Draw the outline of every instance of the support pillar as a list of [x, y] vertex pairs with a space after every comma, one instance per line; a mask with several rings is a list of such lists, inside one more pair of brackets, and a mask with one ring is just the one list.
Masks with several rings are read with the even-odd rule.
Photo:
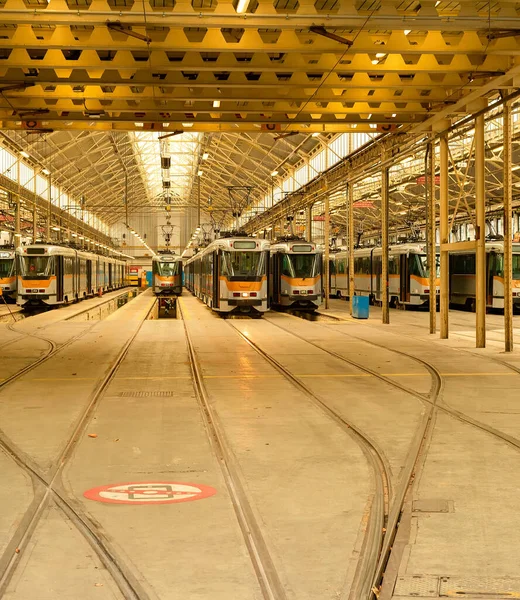
[[506, 102], [503, 111], [503, 193], [504, 215], [504, 322], [505, 352], [513, 352], [513, 314], [512, 291], [512, 176], [512, 137], [511, 106], [510, 102]]
[[312, 217], [312, 213], [313, 205], [310, 205], [307, 209], [307, 220], [306, 235], [307, 241], [312, 242], [312, 222], [313, 224]]
[[436, 243], [436, 197], [435, 174], [435, 143], [429, 143], [429, 178], [425, 178], [429, 186], [429, 230], [427, 233], [427, 241], [429, 252], [429, 312], [430, 334], [436, 333], [436, 315], [437, 295], [436, 291], [437, 287], [437, 266]]
[[484, 114], [475, 118], [475, 134], [476, 138], [475, 149], [475, 166], [476, 208], [476, 348], [484, 348], [486, 344], [486, 333], [485, 329], [486, 309], [486, 262], [485, 237], [485, 147]]
[[352, 306], [355, 289], [355, 285], [354, 276], [355, 278], [354, 263], [355, 225], [354, 220], [354, 210], [353, 206], [354, 200], [354, 183], [351, 181], [348, 185], [348, 246], [349, 253], [348, 268], [348, 285], [349, 295], [350, 313], [352, 316]]
[[[388, 274], [388, 241], [389, 237], [388, 232], [389, 210], [389, 171], [388, 167], [382, 167], [382, 185], [381, 200], [382, 222], [382, 272], [381, 276], [382, 296], [382, 324], [389, 324], [390, 320], [389, 309], [389, 297]], [[382, 160], [384, 165], [385, 157], [385, 153], [383, 153]]]
[[51, 177], [49, 174], [48, 179], [48, 208], [47, 212], [46, 233], [46, 241], [50, 243], [51, 237], [51, 227], [52, 207], [51, 184]]
[[324, 271], [325, 287], [325, 309], [329, 309], [330, 281], [329, 269], [330, 265], [329, 263], [330, 257], [330, 208], [328, 188], [327, 182], [325, 182], [325, 215], [324, 238], [324, 259], [325, 267]]
[[440, 339], [448, 339], [449, 333], [449, 251], [443, 248], [443, 244], [449, 244], [448, 201], [448, 139], [446, 133], [440, 137], [440, 241], [441, 245], [440, 258]]
[[33, 223], [33, 243], [36, 243], [38, 235], [38, 214], [36, 205], [37, 204], [33, 205], [32, 217]]
[[14, 240], [14, 244], [15, 248], [21, 247], [21, 205], [20, 198], [21, 197], [17, 196], [15, 202], [15, 217]]

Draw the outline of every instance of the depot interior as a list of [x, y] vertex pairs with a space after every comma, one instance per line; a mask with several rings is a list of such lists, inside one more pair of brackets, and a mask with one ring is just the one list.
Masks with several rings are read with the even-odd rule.
[[18, 246], [41, 240], [72, 244], [126, 259], [129, 266], [146, 270], [154, 254], [167, 249], [187, 258], [225, 230], [239, 229], [250, 235], [274, 240], [281, 235], [297, 235], [322, 245], [326, 253], [335, 249], [422, 239], [439, 244], [477, 243], [477, 239], [519, 236], [518, 192], [520, 184], [518, 77], [520, 69], [515, 7], [506, 3], [318, 1], [278, 0], [193, 0], [181, 3], [175, 0], [49, 0], [7, 0], [1, 4], [0, 45], [0, 243]]

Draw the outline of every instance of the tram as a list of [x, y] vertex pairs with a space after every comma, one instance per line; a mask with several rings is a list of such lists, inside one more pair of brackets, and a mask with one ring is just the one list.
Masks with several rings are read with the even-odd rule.
[[187, 261], [185, 265], [185, 282], [188, 289], [215, 311], [221, 313], [239, 312], [253, 314], [260, 314], [268, 310], [268, 283], [269, 241], [240, 235], [234, 236], [222, 237], [214, 241]]
[[14, 248], [6, 247], [0, 247], [0, 289], [4, 298], [6, 299], [15, 300], [16, 296], [17, 283], [16, 278], [16, 271], [15, 252]]
[[271, 306], [283, 308], [292, 308], [304, 310], [316, 310], [321, 306], [323, 299], [322, 270], [322, 251], [317, 249], [317, 245], [297, 237], [291, 236], [277, 240], [270, 248], [269, 293]]
[[183, 270], [183, 265], [182, 258], [171, 253], [154, 255], [152, 262], [153, 292], [157, 295], [181, 295], [183, 286], [182, 282]]

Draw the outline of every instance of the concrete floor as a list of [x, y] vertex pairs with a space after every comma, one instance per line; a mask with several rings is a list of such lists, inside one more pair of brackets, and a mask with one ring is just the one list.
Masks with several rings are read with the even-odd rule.
[[[387, 500], [391, 507], [406, 479], [406, 466], [434, 396], [437, 404], [403, 511], [380, 600], [441, 597], [492, 598], [517, 597], [520, 591], [517, 491], [520, 474], [520, 404], [518, 398], [520, 350], [506, 356], [500, 348], [500, 315], [489, 315], [489, 346], [476, 351], [471, 337], [474, 314], [452, 313], [453, 338], [442, 341], [428, 334], [428, 313], [391, 311], [391, 325], [381, 326], [376, 308], [368, 321], [351, 320], [346, 302], [332, 300], [329, 312], [345, 320], [311, 322], [272, 312], [260, 320], [223, 320], [185, 291], [181, 303], [184, 320], [143, 320], [154, 300], [149, 293], [139, 297], [103, 321], [62, 320], [74, 314], [71, 307], [20, 322], [11, 329], [0, 323], [1, 379], [5, 379], [48, 353], [51, 341], [60, 351], [0, 390], [0, 443], [13, 449], [42, 479], [52, 477], [52, 487], [96, 534], [93, 542], [60, 500], [5, 451], [0, 452], [0, 468], [7, 483], [0, 487], [0, 574], [0, 595], [12, 599], [124, 599], [119, 582], [97, 546], [101, 540], [124, 572], [130, 574], [141, 598], [167, 600], [259, 600], [265, 597], [223, 465], [194, 385], [186, 336], [190, 336], [210, 409], [262, 546], [263, 556], [279, 584], [275, 600], [346, 600], [355, 581], [376, 491], [377, 474], [357, 436], [327, 413], [327, 407], [371, 441], [388, 475]], [[125, 488], [151, 484], [186, 484], [210, 490], [207, 497], [176, 496], [183, 502], [146, 503], [145, 491], [137, 496], [144, 504], [93, 501], [83, 494], [100, 486], [122, 485], [123, 495], [104, 490], [105, 498], [134, 498]], [[240, 331], [308, 389], [308, 395], [246, 342]], [[35, 520], [26, 538], [19, 538], [31, 513]], [[63, 452], [81, 423], [70, 453]], [[105, 377], [117, 360], [121, 362], [109, 381]], [[442, 384], [436, 396], [435, 372]], [[94, 412], [84, 412], [95, 398]]]

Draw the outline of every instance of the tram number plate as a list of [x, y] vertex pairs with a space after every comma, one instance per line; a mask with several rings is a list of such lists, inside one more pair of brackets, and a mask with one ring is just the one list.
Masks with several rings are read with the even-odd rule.
[[300, 295], [307, 295], [308, 291], [307, 293], [307, 290], [301, 290], [300, 293]]

